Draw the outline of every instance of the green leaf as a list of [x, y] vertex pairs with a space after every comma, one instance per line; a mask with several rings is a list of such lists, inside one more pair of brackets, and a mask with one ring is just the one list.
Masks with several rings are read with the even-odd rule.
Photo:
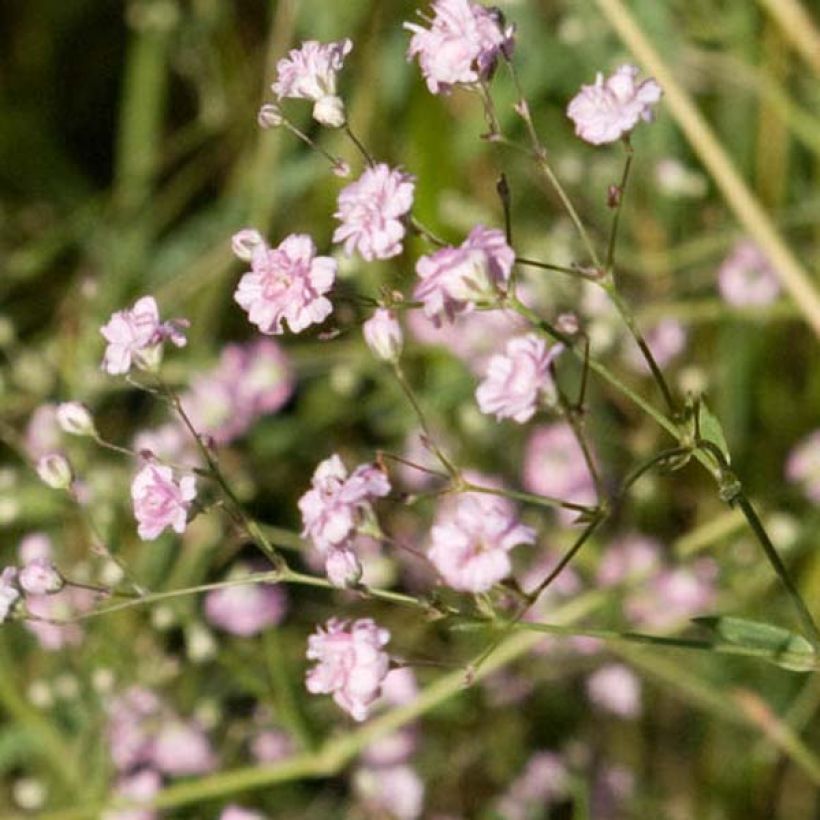
[[731, 463], [731, 457], [722, 426], [716, 416], [711, 412], [702, 397], [697, 403], [698, 413], [698, 422], [701, 438], [712, 443], [718, 447], [725, 458], [727, 463]]
[[802, 636], [784, 628], [767, 623], [727, 616], [725, 617], [704, 617], [693, 619], [695, 623], [703, 626], [715, 633], [724, 643], [755, 650], [763, 650], [771, 653], [770, 660], [780, 666], [795, 671], [810, 671], [817, 668], [817, 659], [813, 648], [809, 641]]

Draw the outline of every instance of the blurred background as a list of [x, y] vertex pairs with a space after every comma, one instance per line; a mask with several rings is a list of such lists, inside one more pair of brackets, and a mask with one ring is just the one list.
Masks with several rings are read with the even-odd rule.
[[[104, 0], [8, 0], [0, 6], [0, 435], [0, 519], [4, 527], [3, 564], [15, 563], [21, 541], [35, 533], [48, 538], [65, 574], [103, 584], [111, 567], [89, 552], [88, 523], [68, 501], [39, 483], [30, 465], [50, 433], [34, 423], [39, 408], [72, 399], [89, 404], [104, 438], [125, 446], [169, 419], [161, 403], [100, 371], [101, 328], [112, 312], [153, 293], [165, 316], [190, 319], [189, 346], [169, 354], [163, 373], [182, 390], [215, 367], [226, 345], [259, 338], [231, 297], [243, 268], [231, 254], [230, 236], [251, 225], [276, 243], [289, 232], [310, 232], [323, 252], [329, 252], [336, 196], [345, 182], [329, 173], [326, 160], [280, 128], [262, 132], [255, 121], [280, 57], [304, 39], [355, 41], [339, 83], [351, 124], [374, 155], [417, 176], [414, 214], [446, 239], [458, 243], [474, 224], [503, 225], [495, 183], [503, 170], [511, 186], [516, 247], [520, 255], [569, 265], [581, 251], [555, 196], [538, 181], [526, 157], [480, 139], [486, 127], [479, 99], [462, 91], [434, 98], [405, 54], [415, 2], [366, 0], [203, 0], [114, 3]], [[183, 800], [164, 817], [211, 818], [232, 800], [273, 817], [548, 817], [791, 818], [820, 816], [816, 678], [747, 659], [670, 651], [573, 647], [558, 641], [429, 711], [416, 726], [412, 770], [424, 789], [422, 814], [404, 813], [380, 794], [378, 766], [350, 760], [332, 775]], [[153, 690], [206, 730], [222, 772], [277, 758], [254, 753], [251, 739], [268, 730], [301, 752], [353, 727], [331, 704], [303, 693], [304, 646], [313, 625], [334, 614], [373, 616], [392, 630], [398, 654], [432, 663], [417, 670], [420, 686], [470, 657], [481, 638], [451, 633], [401, 609], [302, 587], [291, 589], [282, 627], [252, 638], [223, 634], [203, 616], [201, 595], [91, 621], [80, 638], [49, 647], [19, 624], [6, 624], [0, 635], [0, 815], [36, 816], [104, 801], [118, 779], [106, 739], [112, 698], [135, 683]], [[815, 337], [791, 300], [774, 292], [762, 302], [720, 282], [743, 262], [743, 233], [662, 103], [653, 126], [640, 125], [617, 255], [622, 286], [678, 394], [703, 392], [723, 425], [736, 468], [812, 606], [820, 597], [820, 562], [817, 552], [820, 444], [807, 438], [820, 426], [820, 380]], [[762, 5], [746, 0], [634, 0], [631, 11], [715, 129], [720, 140], [798, 258], [816, 273], [820, 258], [820, 80]], [[338, 450], [351, 465], [411, 447], [417, 423], [400, 392], [360, 340], [365, 304], [383, 286], [409, 293], [423, 240], [412, 238], [404, 255], [383, 263], [342, 262], [331, 341], [314, 332], [277, 339], [294, 377], [279, 408], [229, 440], [219, 457], [247, 506], [306, 567], [296, 503], [318, 462]], [[722, 504], [707, 473], [692, 466], [671, 476], [649, 475], [578, 562], [577, 588], [562, 590], [563, 600], [594, 591], [607, 548], [628, 538], [649, 537], [668, 571], [690, 571], [683, 582], [709, 584], [706, 609], [794, 626], [787, 599], [740, 518]], [[537, 126], [555, 167], [596, 240], [604, 244], [609, 224], [605, 190], [621, 176], [620, 146], [595, 149], [575, 138], [564, 109], [581, 84], [632, 59], [592, 1], [510, 0], [497, 4], [517, 29], [516, 62]], [[92, 513], [107, 543], [153, 591], [216, 581], [255, 555], [217, 515], [202, 516], [184, 536], [145, 544], [136, 538], [127, 490], [134, 463], [82, 439], [61, 442], [88, 488]], [[463, 463], [519, 487], [532, 430], [480, 416], [474, 403], [476, 350], [461, 354], [421, 334], [408, 351], [407, 372], [438, 431]], [[611, 315], [575, 282], [530, 270], [521, 285], [546, 316], [575, 310], [589, 329], [594, 351], [642, 395], [661, 402]], [[588, 428], [610, 487], [637, 461], [669, 444], [657, 427], [599, 381], [590, 384]], [[372, 559], [379, 585], [423, 591], [430, 578], [387, 548]], [[433, 506], [389, 507], [385, 529], [423, 549]], [[343, 134], [320, 129], [297, 100], [288, 115], [328, 151], [361, 166]], [[570, 545], [574, 533], [564, 522], [529, 509], [545, 557]], [[523, 142], [510, 78], [501, 70], [492, 87], [504, 133]], [[629, 622], [628, 590], [617, 588], [584, 624], [614, 628]], [[626, 698], [613, 706], [589, 681], [613, 666], [624, 674], [601, 686]], [[766, 261], [753, 256], [751, 277], [766, 276]], [[787, 472], [788, 459], [797, 451], [805, 467]]]

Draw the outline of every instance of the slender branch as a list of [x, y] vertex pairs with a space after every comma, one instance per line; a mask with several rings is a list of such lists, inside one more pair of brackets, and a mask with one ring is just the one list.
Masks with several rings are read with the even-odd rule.
[[614, 264], [614, 257], [617, 239], [620, 218], [623, 207], [629, 175], [634, 155], [634, 150], [627, 135], [623, 140], [626, 150], [626, 158], [621, 180], [618, 188], [617, 197], [608, 244], [606, 263], [605, 267], [608, 272], [612, 272]]

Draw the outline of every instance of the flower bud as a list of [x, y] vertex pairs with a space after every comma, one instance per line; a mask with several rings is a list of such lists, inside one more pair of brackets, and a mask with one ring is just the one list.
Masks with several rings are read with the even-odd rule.
[[73, 401], [62, 403], [58, 406], [56, 412], [57, 421], [63, 431], [72, 435], [96, 437], [96, 430], [93, 418], [88, 408], [81, 403]]
[[34, 595], [41, 595], [54, 593], [60, 590], [64, 584], [64, 580], [52, 562], [46, 558], [37, 558], [24, 565], [19, 574], [19, 582], [21, 587], [26, 593]]
[[234, 255], [241, 260], [246, 262], [250, 262], [256, 249], [260, 247], [265, 247], [266, 243], [260, 232], [251, 228], [247, 228], [239, 231], [232, 236], [231, 244]]
[[268, 129], [278, 127], [282, 125], [284, 121], [280, 107], [272, 103], [268, 103], [261, 106], [257, 115], [257, 122], [260, 127], [264, 129]]
[[333, 128], [340, 128], [345, 124], [346, 120], [345, 110], [343, 101], [337, 96], [327, 95], [317, 100], [313, 109], [313, 118], [322, 125]]
[[67, 490], [71, 487], [74, 477], [72, 468], [66, 457], [59, 453], [51, 453], [41, 457], [36, 464], [36, 471], [43, 482], [54, 489]]
[[348, 588], [356, 585], [362, 577], [362, 567], [356, 555], [351, 549], [331, 549], [327, 554], [325, 562], [325, 571], [330, 582], [337, 588]]
[[394, 312], [384, 308], [378, 308], [371, 318], [364, 323], [363, 330], [366, 343], [376, 357], [389, 362], [397, 362], [403, 347], [403, 332]]

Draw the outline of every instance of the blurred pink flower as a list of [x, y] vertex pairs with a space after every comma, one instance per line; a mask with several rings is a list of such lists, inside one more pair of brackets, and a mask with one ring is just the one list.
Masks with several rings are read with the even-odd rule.
[[153, 765], [166, 775], [173, 776], [184, 776], [207, 773], [216, 769], [217, 761], [210, 743], [202, 729], [194, 721], [183, 721], [177, 718], [169, 717], [161, 722], [153, 739], [151, 758]]
[[596, 575], [599, 584], [606, 587], [629, 582], [642, 582], [658, 571], [661, 563], [661, 544], [654, 539], [638, 534], [631, 534], [618, 539], [607, 546], [599, 563]]
[[152, 764], [154, 732], [166, 710], [159, 698], [151, 691], [139, 686], [132, 686], [124, 692], [112, 699], [106, 709], [108, 718], [106, 732], [110, 756], [115, 767], [120, 771], [124, 772]]
[[354, 777], [355, 789], [359, 796], [363, 800], [374, 817], [389, 817], [398, 820], [415, 820], [422, 816], [424, 793], [424, 783], [413, 769], [407, 764], [374, 768], [365, 767], [358, 770]]
[[4, 623], [11, 613], [15, 604], [20, 599], [20, 593], [17, 582], [18, 578], [18, 572], [16, 568], [12, 566], [6, 566], [0, 574], [0, 623]]
[[816, 430], [801, 440], [792, 450], [787, 459], [785, 471], [788, 480], [800, 486], [808, 499], [815, 503], [820, 505], [820, 430]]
[[19, 573], [19, 585], [27, 594], [42, 595], [55, 593], [63, 587], [65, 582], [50, 559], [43, 557], [38, 557], [24, 564]]
[[363, 334], [366, 342], [372, 353], [379, 359], [390, 362], [398, 360], [403, 346], [403, 334], [395, 311], [379, 307], [363, 325]]
[[[447, 585], [456, 590], [475, 593], [486, 592], [496, 583], [509, 575], [512, 567], [509, 552], [518, 545], [535, 543], [535, 531], [530, 527], [519, 523], [513, 504], [503, 497], [483, 493], [465, 492], [441, 504], [431, 532], [431, 544], [428, 557]], [[474, 482], [483, 486], [494, 486], [495, 482], [486, 480]]]
[[753, 241], [745, 239], [736, 244], [727, 258], [723, 261], [718, 272], [718, 289], [725, 302], [738, 307], [761, 307], [772, 303], [780, 294], [780, 284], [775, 271], [768, 258]]
[[279, 585], [256, 583], [245, 584], [211, 590], [205, 595], [204, 610], [206, 620], [212, 625], [230, 634], [245, 637], [255, 635], [281, 622], [286, 612], [286, 595]]
[[[162, 783], [161, 775], [153, 769], [144, 768], [120, 777], [117, 781], [114, 791], [116, 797], [138, 804], [150, 802], [160, 790]], [[158, 812], [151, 808], [127, 808], [121, 809], [106, 810], [101, 816], [101, 820], [154, 820], [159, 817]]]
[[515, 779], [497, 805], [499, 814], [506, 820], [528, 820], [552, 803], [561, 801], [569, 794], [570, 788], [569, 771], [560, 756], [552, 752], [544, 751], [533, 754], [521, 775]]
[[18, 556], [21, 563], [27, 563], [39, 559], [52, 559], [53, 551], [51, 540], [45, 533], [35, 532], [22, 537], [18, 549]]
[[408, 59], [418, 58], [420, 68], [431, 93], [448, 93], [455, 84], [472, 84], [491, 75], [501, 54], [512, 56], [514, 27], [505, 25], [500, 12], [469, 0], [437, 0], [431, 4], [434, 14], [429, 30], [412, 23], [404, 23], [405, 28], [413, 32], [408, 51]]
[[39, 405], [32, 413], [25, 430], [24, 439], [24, 446], [27, 454], [34, 461], [51, 452], [59, 450], [62, 442], [61, 429], [57, 417], [57, 405], [50, 403]]
[[522, 479], [524, 487], [530, 492], [577, 503], [591, 505], [596, 503], [595, 487], [581, 449], [570, 425], [563, 421], [549, 425], [535, 428], [526, 445]]
[[641, 712], [641, 682], [630, 669], [622, 664], [609, 664], [598, 669], [587, 679], [586, 686], [587, 694], [591, 702], [600, 708], [624, 719], [636, 718]]
[[515, 259], [515, 254], [507, 243], [503, 231], [478, 225], [470, 233], [460, 247], [445, 247], [419, 259], [416, 266], [416, 271], [421, 280], [414, 290], [414, 299], [424, 302], [424, 313], [438, 324], [445, 318], [450, 321], [458, 314], [472, 311], [477, 301], [493, 301], [506, 289]]
[[[645, 340], [658, 366], [662, 368], [669, 364], [682, 353], [686, 346], [687, 336], [686, 330], [680, 322], [671, 318], [661, 320], [644, 333]], [[625, 358], [629, 365], [636, 371], [648, 374], [650, 370], [645, 358], [640, 351], [637, 345], [633, 344], [627, 350]]]
[[333, 287], [337, 266], [332, 257], [316, 256], [316, 247], [311, 237], [305, 234], [291, 234], [283, 240], [277, 248], [258, 246], [254, 248], [251, 261], [251, 270], [243, 275], [234, 294], [234, 299], [248, 314], [249, 321], [257, 326], [262, 333], [276, 335], [283, 333], [283, 322], [287, 320], [289, 331], [299, 333], [310, 325], [323, 322], [332, 311], [332, 304], [324, 295]]
[[274, 763], [287, 757], [295, 751], [295, 745], [293, 739], [284, 731], [277, 729], [267, 729], [258, 733], [251, 742], [251, 752], [254, 760], [258, 763]]
[[496, 354], [489, 361], [486, 377], [476, 390], [476, 397], [480, 410], [486, 414], [495, 414], [497, 419], [510, 418], [519, 423], [525, 423], [534, 415], [541, 400], [545, 398], [554, 400], [554, 387], [550, 371], [550, 365], [564, 348], [560, 344], [548, 348], [545, 340], [534, 333], [508, 340], [503, 354]]
[[567, 111], [568, 117], [574, 121], [576, 134], [584, 140], [595, 145], [610, 143], [630, 133], [640, 120], [651, 122], [653, 118], [652, 106], [660, 100], [663, 92], [657, 82], [651, 78], [638, 82], [639, 69], [630, 65], [624, 65], [605, 80], [602, 73], [597, 73], [595, 84], [582, 86], [581, 90], [570, 102]]
[[[87, 589], [65, 585], [59, 592], [45, 595], [26, 595], [26, 610], [32, 615], [42, 619], [65, 620], [91, 610], [99, 598], [99, 594]], [[26, 627], [36, 638], [42, 648], [48, 651], [57, 651], [67, 647], [75, 647], [81, 644], [86, 633], [80, 623], [60, 624], [28, 619], [24, 622]]]
[[348, 627], [348, 623], [334, 618], [328, 621], [324, 629], [319, 626], [308, 642], [307, 658], [317, 663], [306, 675], [307, 690], [313, 694], [333, 694], [334, 701], [357, 721], [366, 719], [369, 709], [381, 693], [381, 686], [389, 670], [389, 656], [381, 649], [390, 641], [390, 633], [370, 619], [358, 619]]
[[336, 95], [336, 75], [342, 69], [345, 58], [354, 46], [348, 38], [339, 41], [323, 44], [313, 40], [303, 42], [298, 49], [292, 49], [276, 66], [277, 78], [271, 87], [278, 99], [289, 98], [309, 99], [315, 102], [313, 116], [318, 122], [331, 127], [341, 127], [345, 121], [343, 101]]
[[134, 513], [138, 523], [138, 536], [144, 540], [152, 540], [158, 537], [169, 526], [178, 534], [185, 532], [188, 512], [196, 495], [196, 479], [192, 476], [184, 476], [177, 482], [170, 467], [163, 466], [149, 463], [142, 467], [133, 479], [131, 490]]
[[139, 299], [132, 308], [116, 312], [111, 317], [108, 323], [101, 328], [101, 333], [108, 343], [103, 360], [103, 369], [111, 375], [126, 374], [131, 368], [132, 364], [141, 367], [149, 367], [153, 365], [159, 347], [163, 341], [169, 340], [179, 348], [187, 344], [182, 330], [189, 324], [184, 320], [174, 320], [164, 323], [160, 322], [156, 300], [150, 295]]
[[402, 241], [406, 232], [404, 217], [412, 209], [415, 178], [382, 162], [366, 169], [359, 178], [342, 189], [338, 198], [338, 208], [334, 215], [341, 224], [334, 230], [333, 241], [344, 244], [344, 252], [349, 256], [356, 251], [367, 261], [390, 258], [402, 253]]

